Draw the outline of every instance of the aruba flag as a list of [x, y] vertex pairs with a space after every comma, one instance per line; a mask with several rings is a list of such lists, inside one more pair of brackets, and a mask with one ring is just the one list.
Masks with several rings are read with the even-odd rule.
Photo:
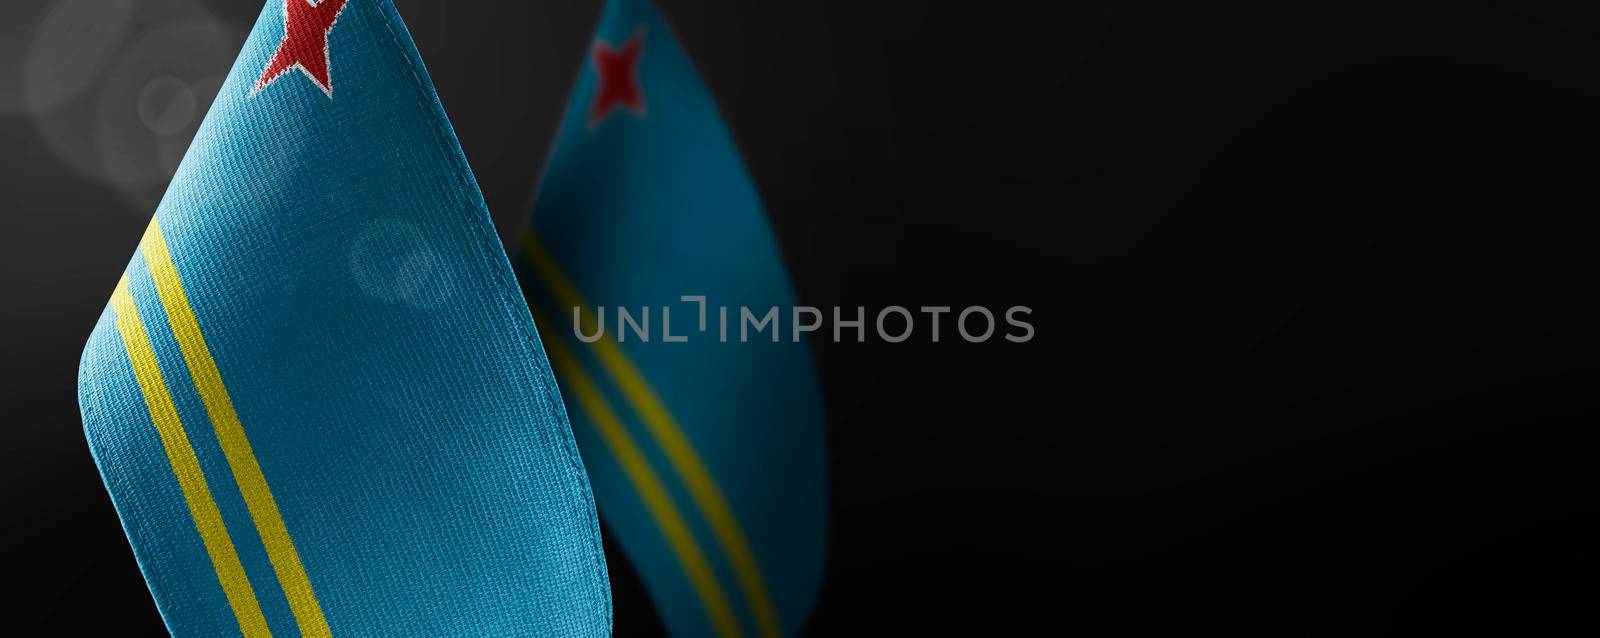
[[783, 636], [797, 631], [814, 601], [824, 562], [827, 510], [823, 415], [808, 347], [774, 324], [753, 338], [741, 338], [742, 307], [763, 318], [773, 308], [786, 315], [795, 302], [788, 276], [759, 198], [713, 100], [660, 14], [646, 0], [609, 0], [577, 83], [520, 247], [525, 285], [570, 411], [574, 428], [606, 525], [633, 560], [672, 633], [679, 636]]
[[610, 595], [591, 493], [555, 382], [501, 243], [414, 45], [390, 0], [269, 0], [82, 354], [80, 400], [88, 442], [164, 621], [176, 636], [606, 636], [610, 629]]

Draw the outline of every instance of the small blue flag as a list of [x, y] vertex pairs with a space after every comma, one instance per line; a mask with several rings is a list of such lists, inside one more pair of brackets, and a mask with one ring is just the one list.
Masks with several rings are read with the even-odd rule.
[[796, 633], [813, 605], [824, 565], [827, 522], [827, 490], [823, 414], [809, 351], [802, 334], [789, 329], [795, 296], [759, 198], [708, 90], [661, 15], [646, 0], [609, 0], [588, 60], [581, 72], [520, 246], [525, 285], [563, 391], [605, 523], [635, 564], [671, 632], [678, 636], [782, 636]]
[[83, 352], [79, 393], [87, 439], [159, 610], [175, 636], [607, 636], [610, 630], [610, 595], [592, 496], [560, 396], [509, 262], [416, 49], [390, 0], [269, 0]]

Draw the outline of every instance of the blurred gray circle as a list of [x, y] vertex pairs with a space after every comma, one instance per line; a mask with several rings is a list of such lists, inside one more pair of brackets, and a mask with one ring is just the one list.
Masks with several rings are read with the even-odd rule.
[[227, 77], [220, 74], [203, 78], [185, 84], [186, 94], [194, 96], [195, 106], [178, 130], [170, 134], [158, 135], [156, 143], [157, 164], [168, 177], [174, 174], [185, 156], [193, 137], [205, 115], [205, 104], [209, 104], [217, 93]]
[[165, 76], [152, 79], [140, 90], [137, 102], [137, 113], [140, 120], [150, 131], [162, 136], [170, 136], [180, 132], [195, 120], [197, 109], [197, 99], [191, 84], [174, 77]]
[[23, 100], [28, 111], [42, 113], [55, 109], [88, 89], [107, 67], [126, 36], [135, 7], [135, 0], [62, 0], [36, 26], [32, 42], [22, 62]]
[[0, 117], [22, 112], [24, 108], [22, 88], [23, 84], [23, 61], [32, 39], [35, 24], [48, 6], [42, 0], [28, 1], [9, 0], [0, 3]]
[[452, 261], [439, 254], [430, 243], [426, 234], [412, 222], [398, 217], [382, 217], [369, 222], [352, 242], [349, 254], [350, 268], [358, 285], [367, 295], [388, 302], [402, 303], [417, 307], [430, 307], [440, 304], [453, 295], [455, 276]]
[[134, 205], [148, 210], [157, 203], [178, 166], [237, 51], [236, 35], [216, 20], [204, 19], [159, 28], [123, 53], [107, 77], [94, 114], [94, 145], [102, 172], [100, 176], [118, 188]]

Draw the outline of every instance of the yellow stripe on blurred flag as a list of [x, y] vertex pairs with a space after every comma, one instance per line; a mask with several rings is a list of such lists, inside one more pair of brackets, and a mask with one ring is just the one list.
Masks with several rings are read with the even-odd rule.
[[[605, 371], [629, 403], [686, 487], [697, 508], [710, 527], [733, 571], [745, 600], [755, 619], [762, 638], [779, 638], [782, 633], [773, 602], [756, 559], [736, 518], [711, 473], [658, 394], [615, 342], [603, 337], [590, 344]], [[586, 318], [591, 308], [530, 229], [522, 235], [523, 255], [562, 308], [577, 308]]]
[[[577, 401], [577, 406], [587, 414], [620, 467], [638, 494], [675, 555], [706, 610], [718, 635], [724, 638], [737, 638], [741, 633], [727, 597], [718, 583], [709, 563], [662, 480], [651, 467], [643, 451], [628, 432], [593, 380], [558, 335], [548, 332], [550, 337], [542, 341], [553, 368]], [[535, 325], [552, 326], [548, 317], [535, 310]]]

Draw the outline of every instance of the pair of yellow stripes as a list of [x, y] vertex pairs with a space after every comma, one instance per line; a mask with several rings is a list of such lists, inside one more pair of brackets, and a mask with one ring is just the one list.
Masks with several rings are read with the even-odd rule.
[[[613, 340], [601, 339], [589, 344], [606, 375], [614, 382], [682, 482], [708, 526], [732, 570], [740, 592], [755, 621], [758, 634], [766, 638], [780, 638], [781, 630], [775, 608], [743, 531], [713, 477], [659, 396]], [[666, 486], [600, 390], [557, 331], [543, 341], [553, 367], [576, 403], [587, 415], [637, 493], [680, 564], [719, 636], [726, 638], [742, 636], [729, 601], [704, 554]], [[560, 307], [581, 309], [586, 314], [591, 307], [565, 276], [531, 230], [522, 236], [523, 255]], [[557, 326], [535, 308], [536, 323], [543, 326]]]
[[[153, 219], [140, 247], [186, 365], [302, 635], [308, 638], [332, 637], [328, 625], [190, 305], [158, 222]], [[272, 635], [181, 421], [124, 274], [111, 298], [115, 321], [154, 424], [197, 529], [243, 635], [252, 638]], [[685, 485], [720, 546], [762, 636], [776, 638], [782, 634], [772, 601], [742, 530], [711, 474], [659, 397], [615, 343], [601, 339], [592, 345], [603, 369], [618, 386]], [[641, 497], [697, 593], [719, 636], [734, 638], [742, 635], [731, 605], [669, 491], [576, 356], [556, 337], [544, 342], [552, 362]], [[589, 308], [530, 232], [523, 237], [524, 254], [562, 306]]]
[[[223, 452], [302, 635], [307, 638], [332, 637], [295, 548], [200, 329], [158, 223], [153, 219], [140, 246], [170, 325]], [[129, 286], [129, 278], [124, 274], [111, 297], [115, 321], [151, 417], [194, 522], [241, 631], [246, 638], [265, 637], [272, 635], [178, 414]]]

